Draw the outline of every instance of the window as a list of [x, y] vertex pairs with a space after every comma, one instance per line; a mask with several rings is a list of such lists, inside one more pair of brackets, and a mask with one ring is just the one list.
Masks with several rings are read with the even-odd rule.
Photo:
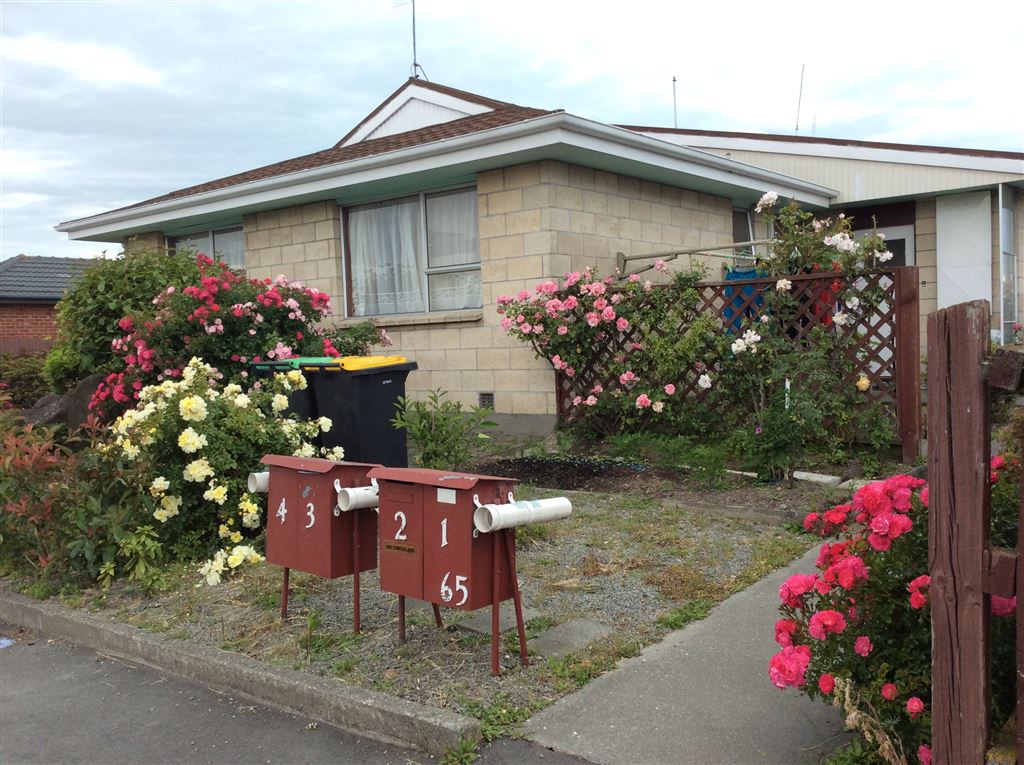
[[245, 255], [244, 234], [242, 228], [230, 228], [232, 229], [208, 230], [169, 239], [169, 246], [174, 249], [186, 248], [205, 253], [211, 257], [215, 255], [222, 261], [233, 268], [245, 268]]
[[886, 226], [875, 229], [858, 229], [853, 232], [854, 238], [859, 240], [876, 232], [885, 236], [886, 247], [893, 254], [893, 258], [884, 264], [877, 264], [882, 268], [886, 268], [915, 265], [915, 232], [914, 225], [899, 225], [897, 226]]
[[461, 189], [456, 191], [419, 195], [381, 203], [350, 208], [346, 211], [347, 247], [351, 315], [366, 316], [477, 308], [482, 307], [476, 189]]

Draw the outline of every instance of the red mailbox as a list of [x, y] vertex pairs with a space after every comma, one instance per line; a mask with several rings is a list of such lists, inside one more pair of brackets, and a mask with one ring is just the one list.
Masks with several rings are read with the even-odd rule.
[[[379, 484], [379, 525], [380, 589], [399, 595], [399, 638], [404, 639], [404, 598], [408, 596], [436, 604], [466, 610], [475, 610], [490, 604], [494, 610], [492, 645], [492, 668], [497, 674], [497, 623], [499, 603], [511, 597], [515, 602], [519, 626], [522, 631], [521, 607], [515, 571], [514, 528], [484, 535], [476, 531], [473, 520], [475, 509], [482, 504], [508, 502], [515, 479], [421, 469], [382, 468], [371, 470], [368, 476]], [[525, 663], [525, 639], [521, 636], [521, 648]]]
[[371, 485], [368, 473], [378, 465], [273, 455], [267, 455], [260, 461], [270, 467], [265, 553], [267, 562], [284, 567], [284, 584], [282, 594], [282, 617], [286, 614], [288, 572], [292, 568], [326, 578], [336, 578], [354, 574], [354, 630], [359, 631], [359, 572], [376, 569], [377, 515], [371, 508], [341, 512], [337, 505], [338, 489]]

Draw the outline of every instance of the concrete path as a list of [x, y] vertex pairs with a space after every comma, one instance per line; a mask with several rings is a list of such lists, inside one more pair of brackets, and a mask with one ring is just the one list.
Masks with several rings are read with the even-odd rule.
[[814, 763], [843, 741], [841, 717], [836, 710], [791, 691], [780, 691], [770, 684], [767, 673], [768, 660], [778, 649], [773, 640], [773, 626], [778, 617], [778, 587], [794, 571], [814, 571], [815, 549], [789, 568], [776, 573], [724, 602], [702, 621], [693, 623], [602, 677], [536, 715], [527, 724], [527, 737], [536, 743], [604, 765], [735, 764], [771, 763], [780, 765]]

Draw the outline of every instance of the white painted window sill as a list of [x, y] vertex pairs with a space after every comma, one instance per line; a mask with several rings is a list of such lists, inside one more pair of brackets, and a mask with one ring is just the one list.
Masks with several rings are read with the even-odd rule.
[[352, 317], [339, 321], [338, 326], [342, 327], [354, 325], [371, 319], [378, 327], [410, 327], [422, 325], [475, 322], [482, 320], [483, 313], [482, 309], [470, 309], [472, 310], [442, 311], [426, 313], [400, 314], [378, 316]]

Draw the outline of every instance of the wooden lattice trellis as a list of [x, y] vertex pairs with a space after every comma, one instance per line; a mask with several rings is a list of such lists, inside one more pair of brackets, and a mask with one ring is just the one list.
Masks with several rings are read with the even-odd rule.
[[[883, 403], [896, 421], [898, 435], [906, 462], [917, 458], [920, 433], [920, 362], [918, 268], [901, 267], [855, 277], [836, 273], [791, 275], [792, 292], [800, 308], [784, 329], [796, 344], [813, 342], [812, 328], [824, 327], [859, 339], [850, 352], [851, 367], [843, 383], [852, 384], [863, 374], [870, 380], [869, 396]], [[578, 395], [584, 399], [595, 385], [613, 388], [616, 384], [608, 364], [614, 357], [629, 353], [634, 344], [653, 334], [663, 336], [684, 331], [687, 327], [666, 325], [662, 316], [653, 315], [623, 332], [608, 333], [602, 346], [595, 348], [589, 363], [571, 378], [559, 372], [556, 376], [557, 411], [560, 420], [572, 419], [578, 411], [573, 402]], [[698, 285], [701, 311], [713, 315], [719, 333], [737, 332], [760, 316], [762, 292], [774, 289], [778, 277], [728, 281], [704, 282]], [[861, 290], [879, 290], [883, 297], [876, 310], [853, 325], [836, 328], [831, 319], [840, 308], [836, 298], [853, 282]], [[681, 370], [676, 382], [679, 395], [705, 397], [698, 384], [701, 369]]]

